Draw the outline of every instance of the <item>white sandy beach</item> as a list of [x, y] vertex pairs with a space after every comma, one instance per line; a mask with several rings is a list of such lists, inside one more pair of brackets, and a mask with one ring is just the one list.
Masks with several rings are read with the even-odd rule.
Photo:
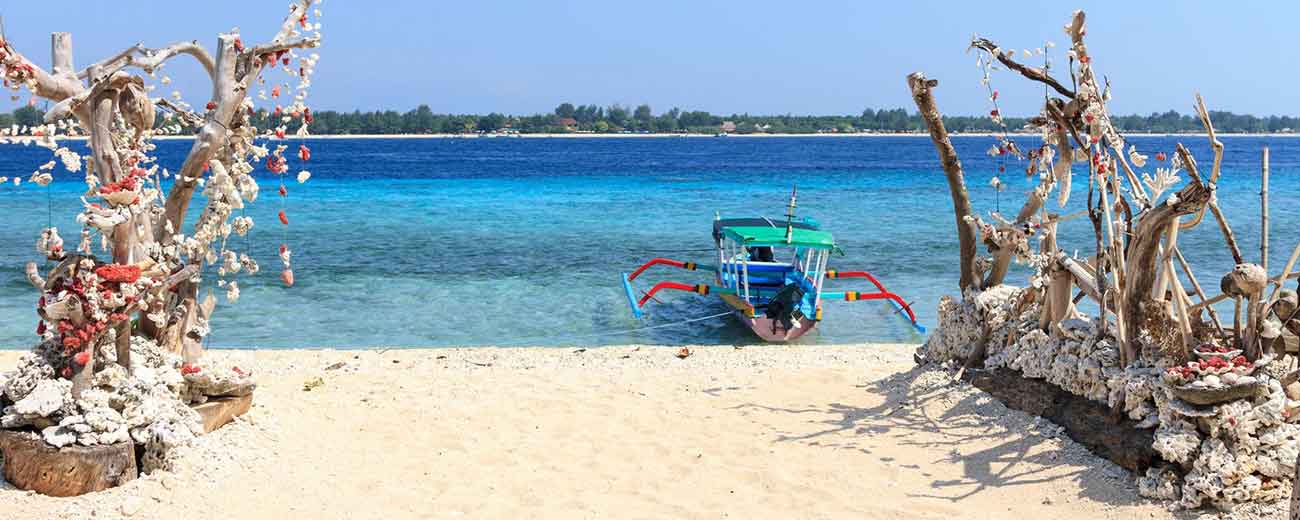
[[[260, 367], [254, 409], [243, 419], [204, 437], [184, 452], [177, 472], [150, 475], [110, 491], [69, 499], [44, 497], [0, 484], [0, 518], [887, 518], [1168, 518], [1162, 506], [1138, 498], [1129, 474], [1064, 437], [1055, 425], [1015, 412], [942, 370], [917, 368], [912, 361], [913, 345], [698, 347], [686, 360], [674, 357], [677, 348], [628, 346], [579, 349], [303, 350], [217, 351], [208, 355], [239, 358], [242, 365]], [[2, 351], [0, 370], [12, 368], [21, 351]], [[324, 385], [304, 392], [304, 383], [318, 376]]]

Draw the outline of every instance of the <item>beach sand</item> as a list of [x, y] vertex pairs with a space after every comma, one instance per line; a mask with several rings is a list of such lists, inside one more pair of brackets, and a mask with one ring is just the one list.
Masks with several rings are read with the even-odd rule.
[[[686, 359], [675, 358], [676, 348], [624, 346], [586, 349], [280, 350], [210, 352], [258, 368], [260, 384], [253, 409], [245, 418], [200, 439], [183, 453], [174, 472], [153, 474], [107, 492], [66, 499], [43, 497], [0, 484], [0, 518], [889, 518], [1168, 518], [1162, 506], [1139, 498], [1129, 474], [1067, 439], [1056, 425], [1011, 410], [938, 367], [918, 368], [912, 362], [913, 345], [696, 347]], [[0, 350], [0, 371], [12, 368], [20, 352]], [[305, 392], [303, 383], [320, 377], [324, 384]]]

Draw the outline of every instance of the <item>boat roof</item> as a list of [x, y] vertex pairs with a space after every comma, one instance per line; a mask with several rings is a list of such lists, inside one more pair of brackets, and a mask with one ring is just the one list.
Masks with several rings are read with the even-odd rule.
[[720, 229], [724, 235], [747, 246], [785, 246], [804, 247], [818, 249], [833, 249], [835, 245], [831, 233], [813, 228], [801, 227], [792, 222], [792, 230], [790, 240], [786, 241], [786, 227], [783, 222], [779, 227], [738, 225], [734, 226], [725, 226]]
[[[785, 225], [784, 219], [774, 219], [766, 217], [745, 217], [741, 218], [725, 218], [715, 219], [713, 223], [713, 235], [716, 241], [720, 241], [723, 235], [723, 229], [729, 227], [770, 227], [784, 229]], [[799, 221], [795, 221], [790, 224], [796, 229], [807, 229], [814, 230], [819, 229], [818, 223], [810, 218], [806, 218]]]

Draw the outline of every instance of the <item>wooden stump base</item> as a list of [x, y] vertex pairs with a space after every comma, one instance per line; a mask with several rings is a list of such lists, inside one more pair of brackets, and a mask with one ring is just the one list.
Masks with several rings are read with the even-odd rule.
[[107, 446], [71, 446], [59, 449], [49, 445], [35, 432], [0, 430], [0, 454], [3, 458], [3, 478], [16, 487], [50, 496], [69, 497], [104, 490], [121, 485], [138, 477], [136, 454], [133, 443], [125, 442]]
[[1107, 406], [1064, 390], [1044, 380], [1025, 378], [1019, 371], [1003, 368], [990, 370], [972, 370], [965, 373], [962, 378], [978, 388], [992, 395], [1011, 408], [1048, 419], [1064, 428], [1067, 435], [1093, 452], [1137, 474], [1143, 473], [1147, 468], [1164, 464], [1158, 453], [1152, 448], [1154, 428], [1138, 429], [1135, 422], [1123, 416], [1115, 417]]
[[[107, 446], [72, 446], [57, 448], [47, 445], [37, 432], [14, 430], [0, 430], [0, 458], [3, 464], [3, 478], [17, 488], [55, 497], [70, 497], [104, 490], [121, 485], [137, 478], [139, 471], [134, 443], [125, 442]], [[193, 407], [202, 418], [205, 433], [218, 429], [249, 411], [252, 401], [252, 394], [246, 396], [217, 398]]]
[[236, 417], [241, 416], [248, 412], [252, 405], [253, 394], [240, 397], [226, 397], [214, 398], [202, 404], [193, 406], [193, 409], [201, 415], [205, 433], [211, 432], [233, 421]]

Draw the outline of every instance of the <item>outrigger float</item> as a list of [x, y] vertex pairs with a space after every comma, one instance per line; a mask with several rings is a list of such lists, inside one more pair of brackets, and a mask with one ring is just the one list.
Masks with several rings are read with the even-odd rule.
[[[792, 192], [784, 224], [765, 217], [735, 218], [715, 218], [713, 229], [717, 264], [711, 265], [665, 258], [652, 258], [630, 273], [622, 273], [623, 286], [634, 316], [641, 319], [645, 305], [661, 291], [673, 290], [718, 296], [734, 309], [734, 314], [760, 338], [769, 342], [792, 341], [811, 331], [823, 318], [823, 301], [888, 301], [920, 332], [925, 333], [909, 304], [898, 295], [889, 291], [879, 279], [866, 271], [845, 271], [828, 269], [829, 258], [833, 252], [840, 252], [829, 232], [821, 230], [817, 222], [810, 218], [794, 219], [797, 191]], [[640, 294], [632, 282], [653, 266], [666, 266], [688, 270], [713, 269], [716, 285], [682, 283], [663, 280]], [[864, 278], [875, 287], [875, 291], [826, 291], [823, 283], [828, 279]]]

